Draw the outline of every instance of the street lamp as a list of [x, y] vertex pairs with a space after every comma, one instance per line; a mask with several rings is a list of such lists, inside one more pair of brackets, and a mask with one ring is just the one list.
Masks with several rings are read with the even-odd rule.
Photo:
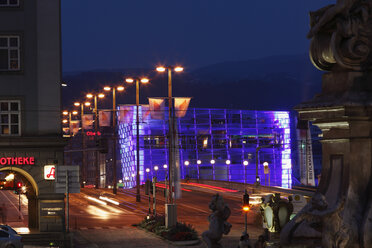
[[141, 78], [135, 77], [137, 78], [127, 78], [124, 80], [128, 83], [132, 83], [135, 82], [136, 84], [136, 145], [137, 165], [137, 169], [136, 188], [136, 201], [140, 203], [140, 173], [139, 175], [140, 167], [139, 148], [139, 90], [140, 82], [144, 84], [148, 83], [150, 79], [145, 78]]
[[116, 130], [116, 91], [124, 91], [124, 87], [122, 86], [115, 87], [105, 86], [104, 89], [106, 91], [112, 91], [113, 113], [113, 146], [112, 150], [113, 154], [112, 156], [113, 174], [113, 194], [117, 194], [117, 175], [116, 148], [117, 141]]
[[[173, 180], [174, 170], [174, 163], [173, 159], [174, 153], [173, 149], [174, 137], [174, 117], [172, 99], [172, 69], [176, 72], [181, 72], [183, 71], [183, 67], [177, 66], [176, 67], [172, 66], [160, 66], [155, 69], [159, 72], [164, 72], [168, 69], [168, 98], [169, 120], [169, 171], [168, 169], [169, 177], [169, 188], [172, 189], [174, 184]], [[173, 200], [173, 189], [172, 191], [169, 195], [169, 203], [172, 204], [176, 204]], [[174, 222], [170, 224], [176, 223], [177, 218], [176, 217], [175, 222]]]
[[[95, 127], [95, 133], [99, 132], [98, 131], [98, 113], [97, 104], [98, 106], [97, 100], [98, 98], [102, 99], [105, 95], [101, 93], [91, 94], [93, 93], [89, 93], [85, 96], [89, 99], [94, 99], [94, 107], [95, 121], [94, 119]], [[95, 188], [99, 189], [99, 178], [100, 170], [98, 162], [99, 162], [98, 157], [98, 150], [96, 150], [95, 153], [96, 172]], [[97, 139], [97, 135], [93, 137], [95, 137], [95, 139]]]
[[83, 121], [84, 110], [84, 106], [88, 107], [92, 104], [91, 103], [87, 101], [83, 103], [77, 102], [74, 103], [75, 108], [76, 107], [81, 107], [81, 124], [82, 148], [82, 164], [81, 183], [81, 187], [84, 188], [84, 183], [82, 182], [86, 180], [86, 153], [85, 148], [86, 150], [85, 135]]

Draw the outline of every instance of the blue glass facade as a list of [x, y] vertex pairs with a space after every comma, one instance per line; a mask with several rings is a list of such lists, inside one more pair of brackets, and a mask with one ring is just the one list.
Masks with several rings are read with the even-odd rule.
[[[290, 187], [292, 183], [291, 141], [290, 134], [291, 134], [289, 112], [279, 111], [260, 111], [198, 108], [189, 108], [185, 117], [176, 119], [178, 138], [178, 145], [180, 168], [180, 178], [188, 177], [193, 178], [230, 181], [246, 183], [254, 183], [256, 179], [256, 147], [270, 146], [259, 150], [258, 174], [263, 185]], [[140, 175], [141, 183], [153, 176], [157, 176], [158, 180], [163, 181], [168, 172], [168, 116], [161, 120], [152, 119], [145, 107], [139, 106], [140, 155]], [[118, 106], [119, 111], [126, 111], [125, 118], [118, 121], [118, 128], [123, 179], [125, 188], [135, 187], [136, 183], [136, 106]], [[263, 162], [268, 162], [270, 174], [264, 173]]]

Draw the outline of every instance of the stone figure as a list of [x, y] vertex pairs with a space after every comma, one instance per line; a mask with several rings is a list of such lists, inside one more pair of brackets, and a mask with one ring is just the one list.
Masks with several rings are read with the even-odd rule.
[[213, 212], [209, 215], [208, 219], [210, 223], [209, 226], [209, 230], [203, 232], [202, 237], [205, 243], [207, 244], [208, 248], [223, 248], [219, 242], [221, 239], [223, 234], [227, 235], [230, 231], [232, 225], [229, 223], [227, 221], [231, 213], [230, 209], [224, 202], [222, 196], [217, 194], [213, 196], [211, 201], [209, 205], [209, 209]]
[[293, 208], [292, 199], [286, 200], [281, 198], [279, 193], [272, 195], [267, 195], [266, 197], [262, 198], [262, 202], [260, 206], [260, 212], [263, 219], [263, 223], [264, 223], [269, 232], [274, 232], [279, 233], [284, 225], [289, 222], [290, 216], [293, 212]]
[[372, 19], [371, 15], [372, 5], [371, 0], [337, 0], [336, 4], [330, 5], [316, 11], [310, 13], [310, 21], [311, 29], [307, 37], [313, 39], [310, 48], [310, 57], [313, 63], [318, 69], [323, 70], [330, 71], [341, 68], [355, 71], [359, 71], [368, 68], [372, 68], [371, 52], [372, 30]]
[[311, 100], [303, 103], [295, 108], [299, 114], [299, 119], [310, 121], [322, 130], [322, 178], [312, 200], [282, 229], [280, 238], [282, 247], [292, 246], [334, 248], [361, 248], [372, 247], [372, 152], [371, 148], [372, 138], [372, 77], [372, 0], [337, 0], [336, 4], [325, 7], [317, 11], [310, 13], [310, 21], [311, 29], [308, 36], [312, 38], [310, 46], [310, 57], [313, 63], [318, 69], [328, 71], [322, 75], [322, 91]]

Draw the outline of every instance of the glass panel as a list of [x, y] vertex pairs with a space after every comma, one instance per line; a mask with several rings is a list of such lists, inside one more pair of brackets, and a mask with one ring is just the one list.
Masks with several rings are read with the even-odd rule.
[[8, 124], [9, 120], [9, 115], [7, 114], [2, 114], [0, 117], [0, 121], [1, 119], [0, 123], [4, 124]]
[[[8, 38], [2, 38], [4, 37], [0, 38], [0, 47], [8, 47]], [[0, 3], [1, 5], [1, 1]]]
[[9, 4], [12, 5], [18, 5], [18, 0], [9, 0]]
[[9, 126], [8, 125], [6, 126], [1, 126], [1, 134], [9, 134]]
[[10, 38], [10, 47], [18, 47], [18, 38]]
[[19, 118], [18, 114], [11, 114], [11, 124], [18, 124], [19, 123], [19, 119], [18, 116]]
[[13, 59], [18, 59], [18, 50], [16, 49], [11, 49], [10, 52], [10, 58]]
[[17, 125], [11, 125], [11, 134], [15, 135], [13, 134], [19, 134], [19, 126]]
[[9, 111], [8, 104], [8, 102], [1, 102], [0, 107], [0, 111]]
[[7, 0], [0, 0], [0, 5], [7, 5]]
[[10, 103], [11, 107], [11, 111], [18, 111], [19, 109], [19, 103], [17, 102], [12, 102]]
[[9, 66], [8, 57], [8, 49], [0, 49], [0, 70], [8, 70]]

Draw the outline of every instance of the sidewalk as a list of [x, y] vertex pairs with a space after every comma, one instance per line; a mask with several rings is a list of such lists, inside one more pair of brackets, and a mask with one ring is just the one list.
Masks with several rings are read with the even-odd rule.
[[[90, 230], [78, 231], [74, 232], [74, 247], [81, 248], [95, 248], [99, 247], [110, 248], [123, 248], [121, 247], [130, 248], [163, 248], [174, 248], [178, 247], [180, 248], [185, 247], [204, 248], [208, 247], [202, 241], [198, 245], [192, 246], [179, 246], [173, 245], [164, 240], [159, 238], [153, 234], [137, 228], [128, 226], [120, 230], [111, 230], [107, 232], [103, 232], [102, 230]], [[227, 235], [222, 238], [221, 243], [224, 248], [234, 248], [238, 247], [239, 237]], [[251, 243], [254, 245], [254, 242]]]

